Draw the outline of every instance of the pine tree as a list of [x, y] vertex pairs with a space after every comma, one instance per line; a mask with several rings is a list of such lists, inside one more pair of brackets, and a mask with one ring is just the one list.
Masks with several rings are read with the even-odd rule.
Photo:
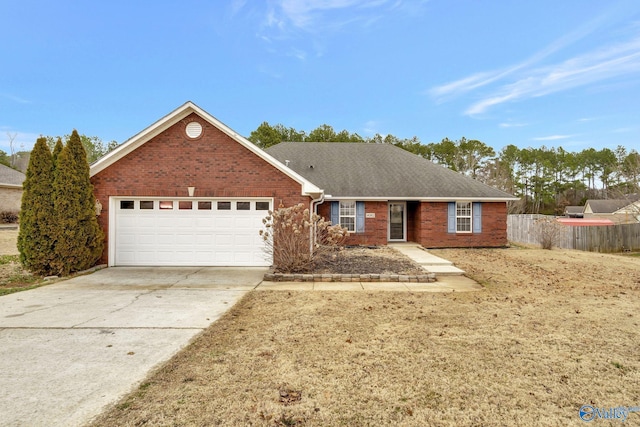
[[52, 152], [53, 166], [55, 168], [57, 163], [57, 159], [61, 151], [63, 150], [64, 146], [60, 137], [58, 137], [55, 145]]
[[97, 262], [102, 253], [104, 240], [102, 231], [97, 221], [95, 207], [95, 197], [93, 193], [86, 153], [81, 142], [78, 132], [74, 130], [67, 143], [57, 157], [53, 185], [54, 216], [56, 221], [56, 234], [57, 240], [54, 246], [55, 259], [53, 265], [57, 274], [64, 275], [89, 268]]
[[21, 203], [20, 222], [20, 227], [17, 244], [20, 255], [20, 260], [24, 267], [37, 274], [44, 275], [52, 275], [51, 262], [54, 256], [53, 247], [55, 239], [55, 234], [53, 218], [54, 210], [52, 196], [53, 170], [52, 155], [46, 143], [46, 138], [40, 137], [37, 141], [31, 153], [29, 164], [26, 173], [26, 178], [23, 184], [23, 194]]

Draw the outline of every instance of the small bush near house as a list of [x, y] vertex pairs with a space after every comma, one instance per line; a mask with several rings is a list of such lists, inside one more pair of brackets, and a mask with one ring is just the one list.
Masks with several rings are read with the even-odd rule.
[[[338, 225], [333, 225], [315, 213], [310, 215], [309, 210], [305, 208], [303, 204], [299, 204], [292, 207], [285, 207], [281, 205], [276, 211], [269, 211], [268, 216], [263, 221], [264, 229], [259, 232], [265, 243], [266, 252], [273, 255], [273, 263], [276, 271], [284, 273], [299, 273], [312, 271], [315, 259], [322, 254], [334, 250], [344, 244], [348, 234], [348, 230]], [[313, 238], [313, 243], [309, 240]]]
[[535, 231], [538, 241], [543, 249], [551, 250], [555, 246], [557, 246], [565, 228], [562, 224], [558, 223], [554, 217], [547, 217], [536, 220], [535, 225]]
[[13, 224], [18, 222], [19, 213], [15, 211], [2, 211], [0, 214], [0, 218], [3, 224], [4, 223]]

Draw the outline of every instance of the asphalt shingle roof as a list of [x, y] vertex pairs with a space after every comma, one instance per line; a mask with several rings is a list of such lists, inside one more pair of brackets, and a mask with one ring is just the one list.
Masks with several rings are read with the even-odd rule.
[[287, 165], [293, 170], [325, 191], [326, 195], [334, 197], [426, 199], [427, 198], [450, 199], [512, 199], [513, 196], [399, 148], [389, 144], [349, 143], [284, 142], [268, 148], [266, 152]]
[[25, 174], [2, 164], [0, 164], [0, 185], [4, 184], [7, 185], [21, 185], [25, 179]]
[[596, 199], [592, 199], [585, 202], [590, 206], [592, 213], [612, 213], [624, 207], [629, 205], [634, 202], [624, 199], [610, 199], [602, 200]]

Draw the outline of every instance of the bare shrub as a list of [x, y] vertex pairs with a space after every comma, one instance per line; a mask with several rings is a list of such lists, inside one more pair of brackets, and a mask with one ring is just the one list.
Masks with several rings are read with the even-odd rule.
[[339, 225], [333, 225], [315, 213], [310, 215], [309, 209], [305, 208], [302, 203], [291, 207], [280, 206], [277, 210], [268, 212], [268, 216], [263, 219], [264, 229], [259, 231], [265, 243], [265, 250], [268, 254], [273, 255], [273, 263], [276, 271], [287, 273], [298, 273], [312, 271], [314, 264], [314, 260], [322, 254], [342, 246], [348, 235], [347, 230]]
[[3, 224], [4, 223], [8, 223], [13, 224], [18, 222], [19, 214], [18, 212], [14, 211], [2, 211], [0, 214], [0, 218]]
[[555, 246], [557, 246], [564, 231], [565, 227], [561, 224], [553, 217], [543, 217], [535, 220], [535, 225], [534, 232], [538, 241], [541, 245], [543, 249], [551, 250]]

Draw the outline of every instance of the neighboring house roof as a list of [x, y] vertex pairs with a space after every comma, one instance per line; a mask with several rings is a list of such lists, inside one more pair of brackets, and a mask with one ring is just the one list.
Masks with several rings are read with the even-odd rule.
[[89, 173], [93, 176], [108, 167], [135, 150], [153, 138], [193, 113], [199, 116], [259, 157], [297, 182], [301, 184], [303, 194], [318, 199], [322, 194], [323, 190], [292, 170], [286, 167], [271, 156], [193, 103], [189, 101], [123, 143], [115, 149], [91, 164]]
[[627, 204], [614, 212], [614, 214], [633, 214], [640, 215], [640, 201], [635, 201], [637, 202]]
[[21, 172], [4, 165], [0, 164], [0, 186], [4, 187], [21, 188], [26, 176]]
[[387, 199], [448, 200], [460, 199], [494, 201], [518, 200], [511, 195], [465, 176], [390, 144], [351, 143], [284, 142], [267, 148], [267, 152], [296, 172], [325, 190], [325, 197], [330, 198]]
[[576, 215], [582, 216], [583, 214], [584, 206], [566, 206], [565, 209], [565, 215], [574, 216], [578, 216]]
[[630, 204], [630, 201], [625, 199], [613, 199], [601, 200], [596, 199], [592, 200], [587, 200], [585, 204], [584, 213], [603, 214], [611, 214], [616, 211]]

